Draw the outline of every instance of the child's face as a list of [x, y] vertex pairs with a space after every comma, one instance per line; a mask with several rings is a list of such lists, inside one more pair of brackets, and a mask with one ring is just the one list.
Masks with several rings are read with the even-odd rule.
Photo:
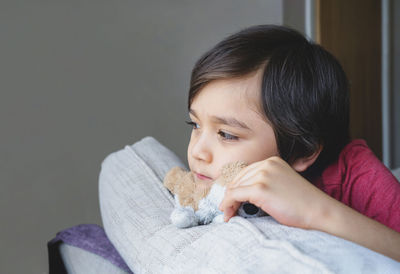
[[215, 80], [206, 85], [196, 96], [191, 105], [189, 113], [191, 119], [194, 124], [188, 149], [188, 161], [190, 169], [195, 173], [197, 182], [207, 185], [219, 177], [221, 168], [225, 164], [237, 161], [243, 161], [249, 164], [263, 160], [269, 157], [279, 155], [273, 130], [262, 113], [260, 99], [262, 71], [260, 70], [246, 77], [233, 79]]

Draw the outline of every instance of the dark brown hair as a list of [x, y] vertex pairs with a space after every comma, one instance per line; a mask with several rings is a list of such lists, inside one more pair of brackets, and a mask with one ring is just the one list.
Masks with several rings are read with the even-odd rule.
[[321, 171], [328, 164], [337, 158], [338, 154], [349, 140], [349, 106], [348, 83], [345, 73], [337, 60], [328, 52], [320, 46], [309, 41], [300, 33], [287, 27], [271, 25], [260, 25], [247, 28], [226, 38], [203, 55], [197, 62], [192, 71], [188, 104], [189, 108], [196, 95], [210, 82], [217, 79], [226, 79], [245, 76], [259, 69], [263, 69], [263, 78], [261, 86], [261, 100], [264, 112], [273, 127], [280, 156], [285, 160], [290, 163], [299, 158], [310, 156], [323, 146], [320, 156], [304, 175], [309, 176]]

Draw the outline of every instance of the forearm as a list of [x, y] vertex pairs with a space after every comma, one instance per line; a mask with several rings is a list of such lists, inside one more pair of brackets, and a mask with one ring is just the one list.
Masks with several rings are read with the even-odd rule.
[[395, 260], [400, 261], [400, 233], [395, 231], [376, 221], [365, 216], [351, 208], [332, 198], [322, 207], [316, 223], [317, 225], [316, 229], [320, 230], [339, 237], [353, 242], [387, 256]]

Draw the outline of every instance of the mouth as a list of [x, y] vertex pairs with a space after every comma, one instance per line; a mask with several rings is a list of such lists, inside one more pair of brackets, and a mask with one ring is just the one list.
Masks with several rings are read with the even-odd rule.
[[209, 177], [199, 173], [195, 172], [193, 172], [196, 176], [197, 178], [203, 181], [212, 181], [212, 178]]

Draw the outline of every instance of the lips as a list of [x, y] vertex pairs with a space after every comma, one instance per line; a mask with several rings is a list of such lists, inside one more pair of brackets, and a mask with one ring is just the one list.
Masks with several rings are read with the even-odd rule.
[[198, 179], [203, 180], [211, 180], [213, 179], [200, 173], [194, 172], [194, 173]]

